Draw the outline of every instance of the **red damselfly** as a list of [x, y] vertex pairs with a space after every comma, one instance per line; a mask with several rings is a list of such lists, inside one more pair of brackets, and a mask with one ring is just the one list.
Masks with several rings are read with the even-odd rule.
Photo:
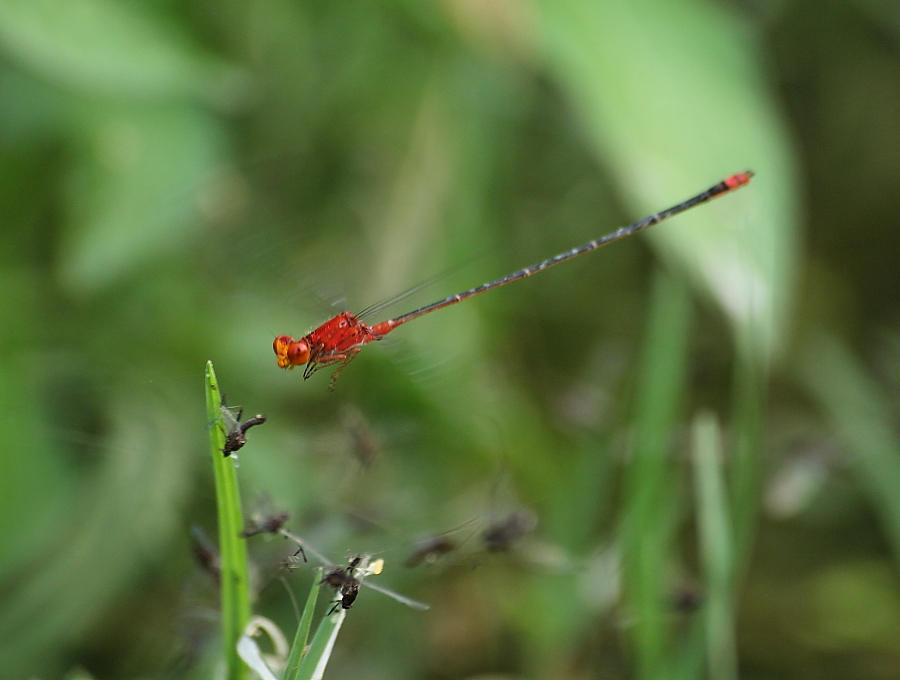
[[279, 367], [289, 370], [305, 364], [304, 379], [308, 378], [318, 369], [329, 366], [337, 366], [330, 383], [331, 390], [341, 370], [370, 342], [381, 339], [398, 326], [429, 313], [458, 303], [477, 295], [527, 277], [631, 235], [707, 201], [748, 184], [754, 173], [747, 171], [732, 176], [685, 201], [597, 239], [499, 279], [425, 306], [401, 316], [370, 326], [360, 320], [360, 316], [347, 311], [342, 312], [300, 339], [285, 335], [276, 337], [273, 344]]

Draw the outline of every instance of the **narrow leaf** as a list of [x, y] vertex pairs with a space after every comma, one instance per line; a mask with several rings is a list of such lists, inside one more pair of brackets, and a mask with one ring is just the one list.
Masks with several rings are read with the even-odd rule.
[[322, 569], [318, 568], [315, 572], [309, 595], [300, 620], [289, 656], [285, 671], [284, 680], [296, 680], [299, 676], [300, 663], [304, 655], [313, 616], [318, 595], [321, 589], [319, 585]]
[[319, 627], [313, 639], [308, 652], [302, 661], [295, 677], [299, 680], [321, 680], [333, 649], [336, 637], [344, 621], [347, 611], [340, 607], [336, 612], [325, 617]]
[[214, 469], [221, 561], [221, 607], [226, 668], [228, 680], [242, 680], [247, 677], [247, 668], [240, 660], [237, 649], [237, 644], [250, 618], [249, 582], [245, 541], [240, 536], [243, 524], [238, 486], [233, 457], [224, 457], [221, 452], [225, 444], [226, 432], [221, 417], [221, 407], [222, 399], [212, 363], [207, 361], [206, 380], [206, 395], [211, 454]]
[[705, 613], [706, 625], [706, 643], [710, 678], [717, 680], [732, 680], [738, 677], [734, 635], [732, 583], [733, 559], [733, 544], [721, 455], [721, 433], [715, 416], [709, 413], [700, 413], [695, 417], [693, 425], [693, 461], [700, 549], [700, 560], [705, 574], [707, 587]]

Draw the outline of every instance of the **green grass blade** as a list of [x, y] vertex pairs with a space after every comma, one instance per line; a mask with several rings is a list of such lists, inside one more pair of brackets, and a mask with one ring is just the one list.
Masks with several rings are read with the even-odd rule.
[[245, 541], [239, 535], [243, 527], [243, 523], [237, 479], [233, 457], [225, 457], [222, 453], [226, 436], [225, 427], [221, 417], [221, 406], [222, 400], [212, 363], [208, 361], [206, 373], [206, 396], [211, 452], [215, 481], [221, 562], [221, 605], [223, 644], [228, 680], [243, 680], [248, 677], [247, 668], [238, 655], [237, 644], [251, 616], [247, 557]]
[[732, 597], [733, 545], [722, 459], [721, 432], [715, 416], [710, 413], [700, 413], [695, 417], [692, 428], [694, 475], [701, 564], [705, 573], [707, 589], [704, 612], [706, 621], [706, 643], [709, 667], [709, 677], [715, 680], [734, 680], [737, 676]]
[[335, 640], [346, 616], [346, 610], [339, 608], [333, 614], [325, 617], [319, 626], [308, 651], [304, 657], [295, 676], [296, 680], [321, 680], [333, 649]]
[[700, 616], [694, 616], [690, 622], [679, 647], [675, 654], [671, 672], [668, 676], [669, 680], [695, 680], [703, 676], [703, 672], [706, 666], [706, 621]]
[[626, 473], [624, 499], [623, 554], [626, 595], [634, 613], [635, 624], [631, 632], [638, 677], [647, 680], [661, 676], [667, 666], [671, 640], [671, 621], [667, 607], [666, 577], [672, 560], [671, 551], [677, 526], [676, 493], [680, 480], [672, 464], [671, 441], [684, 389], [691, 310], [689, 294], [685, 284], [659, 271], [654, 280], [652, 303], [637, 396], [634, 453]]
[[823, 334], [807, 338], [803, 344], [804, 350], [798, 368], [802, 380], [831, 419], [839, 437], [850, 455], [846, 456], [847, 464], [868, 494], [880, 516], [886, 534], [893, 547], [895, 558], [900, 559], [900, 442], [891, 425], [893, 418], [890, 407], [877, 385], [866, 374], [865, 368], [854, 358], [848, 349], [833, 337]]
[[297, 680], [309, 633], [318, 595], [321, 589], [319, 583], [322, 571], [320, 567], [315, 573], [310, 592], [299, 623], [284, 673], [284, 680]]

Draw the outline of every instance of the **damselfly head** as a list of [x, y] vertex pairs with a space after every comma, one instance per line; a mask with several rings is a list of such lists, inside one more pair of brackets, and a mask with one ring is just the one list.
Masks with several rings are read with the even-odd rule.
[[277, 337], [273, 343], [273, 348], [276, 355], [279, 367], [285, 369], [289, 369], [306, 364], [309, 360], [310, 356], [310, 349], [306, 339], [294, 340], [291, 336], [283, 335]]

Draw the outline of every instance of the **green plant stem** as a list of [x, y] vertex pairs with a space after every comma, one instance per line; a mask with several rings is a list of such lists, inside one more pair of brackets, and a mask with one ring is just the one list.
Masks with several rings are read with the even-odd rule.
[[675, 529], [678, 478], [672, 462], [671, 439], [685, 387], [688, 342], [692, 312], [688, 288], [683, 282], [659, 270], [654, 279], [652, 302], [637, 395], [633, 457], [626, 473], [624, 505], [623, 549], [626, 593], [636, 619], [632, 634], [638, 679], [652, 680], [665, 674], [671, 647], [671, 628], [666, 609], [665, 579], [670, 562]]
[[696, 509], [700, 549], [700, 562], [705, 573], [707, 592], [704, 610], [706, 625], [706, 642], [710, 679], [715, 680], [734, 680], [738, 677], [734, 636], [733, 589], [733, 550], [732, 527], [729, 517], [724, 474], [722, 463], [721, 431], [714, 414], [706, 412], [695, 416], [692, 428], [693, 465], [696, 495]]

